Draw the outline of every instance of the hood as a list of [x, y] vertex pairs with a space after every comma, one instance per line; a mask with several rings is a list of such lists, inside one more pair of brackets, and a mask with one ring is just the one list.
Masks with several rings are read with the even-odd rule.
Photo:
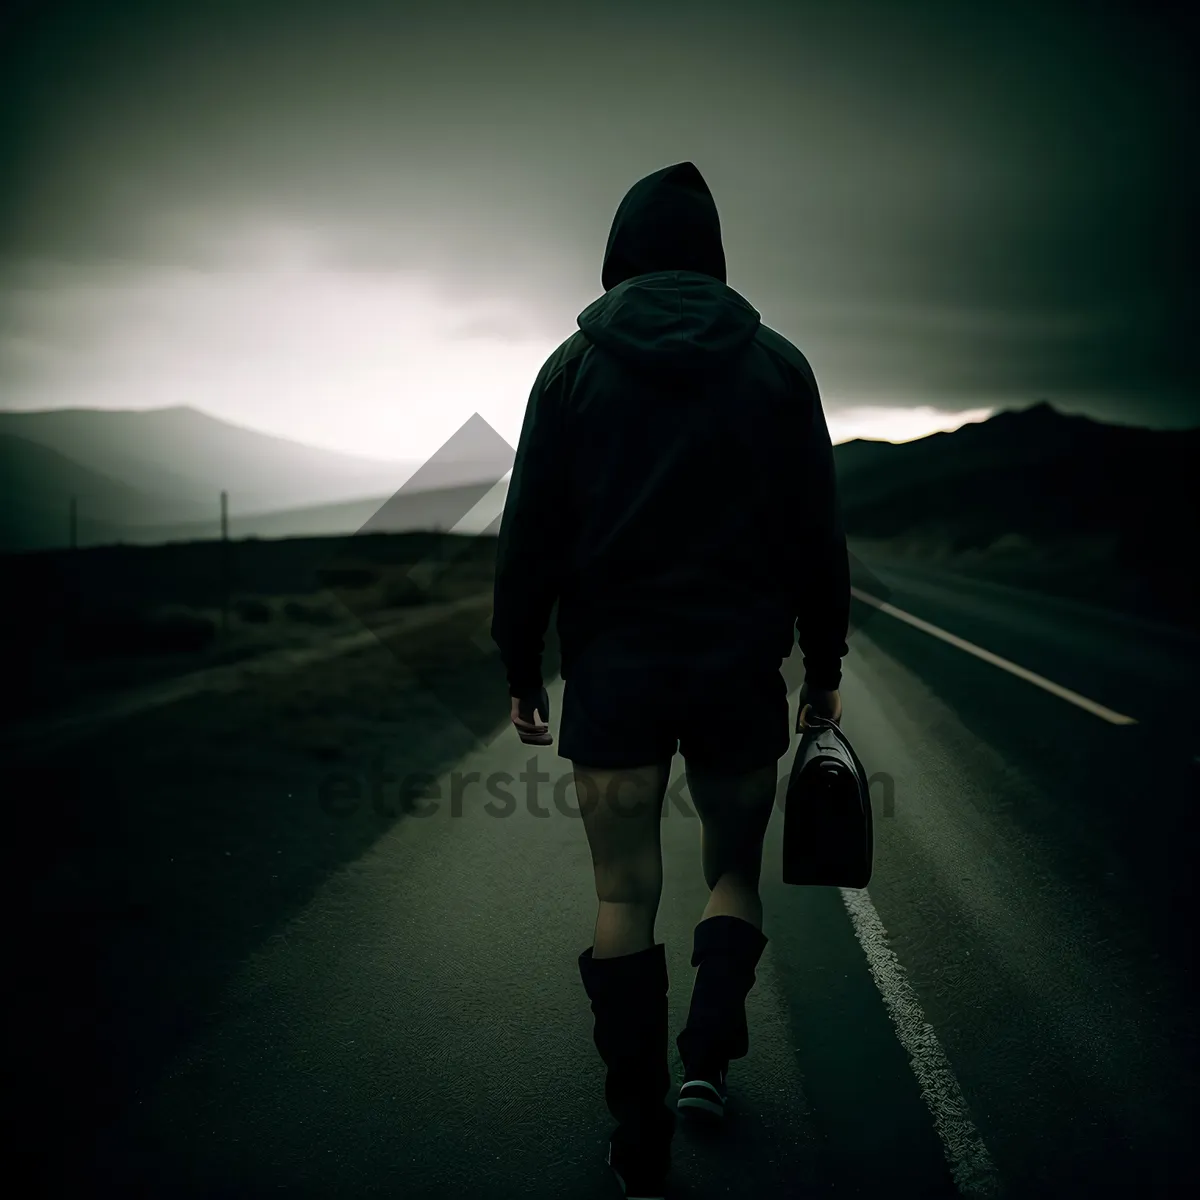
[[725, 283], [726, 271], [718, 213], [708, 186], [695, 165], [687, 161], [658, 171], [633, 184], [620, 204], [611, 227], [601, 273], [605, 294], [579, 314], [578, 324], [588, 340], [612, 354], [647, 367], [705, 367], [742, 349], [755, 336], [761, 314]]
[[620, 203], [611, 225], [602, 268], [602, 286], [606, 292], [633, 276], [662, 271], [692, 271], [726, 282], [726, 269], [719, 218], [713, 196], [698, 169], [689, 161], [655, 171], [633, 185]]

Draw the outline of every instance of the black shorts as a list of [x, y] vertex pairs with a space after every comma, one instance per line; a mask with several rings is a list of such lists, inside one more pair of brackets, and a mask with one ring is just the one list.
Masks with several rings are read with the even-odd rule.
[[668, 760], [678, 751], [687, 761], [721, 770], [746, 771], [776, 763], [791, 747], [788, 687], [779, 669], [736, 672], [700, 668], [595, 663], [572, 670], [565, 679], [557, 754], [587, 767], [626, 769]]

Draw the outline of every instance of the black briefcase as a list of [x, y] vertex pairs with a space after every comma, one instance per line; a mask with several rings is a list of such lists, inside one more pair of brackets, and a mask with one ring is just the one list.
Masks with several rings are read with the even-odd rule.
[[871, 879], [873, 860], [873, 824], [867, 775], [846, 735], [834, 722], [809, 714], [798, 744], [785, 796], [783, 864], [784, 884], [865, 888]]

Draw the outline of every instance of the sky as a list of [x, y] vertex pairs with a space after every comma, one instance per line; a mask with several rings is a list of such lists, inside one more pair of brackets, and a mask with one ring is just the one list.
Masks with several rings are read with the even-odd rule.
[[8, 5], [0, 58], [0, 409], [196, 407], [226, 420], [332, 449], [405, 461], [430, 455], [476, 411], [515, 445], [533, 377], [601, 288], [600, 265], [613, 211], [634, 180], [673, 161], [694, 160], [710, 184], [721, 215], [731, 284], [813, 363], [834, 441], [863, 436], [903, 440], [1040, 400], [1110, 421], [1168, 427], [1200, 424], [1193, 341], [1198, 180], [1190, 121], [1199, 104], [1181, 9], [1145, 5], [1026, 3], [686, 2], [527, 3], [112, 0]]

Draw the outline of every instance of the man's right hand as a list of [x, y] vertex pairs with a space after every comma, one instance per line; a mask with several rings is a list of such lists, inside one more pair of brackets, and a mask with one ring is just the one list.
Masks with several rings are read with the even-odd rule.
[[840, 691], [812, 688], [805, 681], [799, 692], [799, 709], [796, 727], [796, 732], [800, 732], [805, 726], [806, 715], [810, 710], [816, 715], [839, 724], [842, 714]]

